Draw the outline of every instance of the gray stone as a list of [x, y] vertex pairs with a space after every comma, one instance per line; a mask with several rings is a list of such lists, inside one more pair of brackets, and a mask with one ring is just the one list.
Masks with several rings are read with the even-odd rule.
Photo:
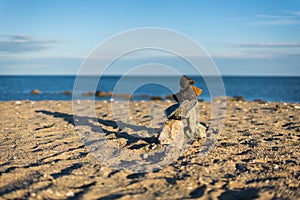
[[179, 92], [175, 94], [175, 100], [180, 103], [181, 103], [187, 100], [191, 101], [197, 99], [197, 95], [194, 90], [191, 86], [195, 82], [192, 79], [186, 76], [182, 76], [180, 81], [180, 85], [181, 87]]
[[166, 115], [168, 119], [177, 119], [179, 120], [183, 118], [188, 118], [191, 112], [197, 105], [197, 100], [195, 100], [189, 101], [187, 100], [180, 104], [178, 103], [173, 105], [169, 107], [165, 110], [165, 115]]

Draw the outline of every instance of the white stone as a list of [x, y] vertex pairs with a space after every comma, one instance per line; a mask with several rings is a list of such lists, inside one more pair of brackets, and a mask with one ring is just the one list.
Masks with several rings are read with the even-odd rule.
[[182, 121], [180, 120], [167, 120], [165, 123], [161, 133], [158, 139], [160, 143], [160, 144], [164, 145], [167, 144], [172, 145], [180, 149], [182, 148], [184, 141], [184, 126]]
[[70, 191], [68, 191], [66, 195], [68, 197], [74, 197], [75, 196], [74, 192]]

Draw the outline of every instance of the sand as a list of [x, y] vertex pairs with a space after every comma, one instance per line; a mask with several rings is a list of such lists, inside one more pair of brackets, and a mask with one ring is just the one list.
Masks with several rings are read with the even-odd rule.
[[[199, 149], [204, 141], [200, 140], [188, 145], [171, 163], [153, 171], [133, 172], [128, 169], [116, 168], [111, 167], [114, 161], [100, 162], [86, 145], [88, 141], [80, 134], [73, 119], [72, 101], [18, 101], [0, 102], [0, 149], [0, 198], [9, 199], [64, 199], [68, 198], [85, 199], [235, 199], [300, 199], [300, 104], [295, 103], [291, 104], [282, 102], [275, 103], [239, 101], [235, 99], [227, 99], [225, 124], [218, 139], [211, 150], [204, 156], [199, 156]], [[155, 148], [156, 137], [164, 119], [159, 116], [151, 121], [149, 113], [155, 114], [154, 103], [159, 111], [171, 105], [171, 101], [130, 102], [131, 118], [137, 125], [130, 127], [125, 127], [130, 123], [119, 125], [110, 110], [111, 102], [103, 101], [98, 101], [95, 106], [98, 122], [90, 118], [85, 118], [88, 130], [86, 134], [93, 135], [93, 128], [101, 127], [106, 134], [108, 144], [125, 151], [130, 154], [122, 154], [120, 159], [127, 160], [126, 156], [137, 152], [145, 154]], [[208, 125], [210, 124], [211, 102], [199, 102], [200, 120]], [[143, 140], [134, 139], [136, 131], [145, 134]], [[152, 133], [147, 136], [143, 127], [152, 127]], [[123, 103], [113, 102], [115, 108], [122, 110]], [[83, 102], [74, 102], [81, 105]]]

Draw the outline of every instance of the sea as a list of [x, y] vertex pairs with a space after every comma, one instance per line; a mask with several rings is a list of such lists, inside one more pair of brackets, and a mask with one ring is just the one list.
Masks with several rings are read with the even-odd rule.
[[[9, 75], [2, 75], [0, 78], [0, 101], [31, 100], [37, 101], [44, 100], [61, 100], [84, 99], [107, 100], [113, 98], [108, 96], [102, 97], [97, 97], [87, 94], [92, 94], [97, 91], [108, 92], [113, 92], [113, 94], [132, 94], [132, 100], [150, 100], [153, 96], [165, 99], [167, 95], [178, 92], [180, 88], [179, 83], [180, 77], [160, 76], [133, 76], [129, 77], [113, 76], [101, 76], [103, 77], [89, 76], [80, 77], [74, 76], [49, 76]], [[262, 100], [270, 102], [300, 102], [300, 77], [271, 77], [237, 76], [209, 77], [191, 76], [194, 80], [197, 87], [201, 88], [203, 92], [199, 97], [200, 100], [209, 101], [219, 96], [231, 96], [229, 97], [239, 96], [249, 101], [256, 100]], [[39, 90], [39, 94], [32, 94], [32, 90]], [[125, 97], [123, 100], [127, 100]]]

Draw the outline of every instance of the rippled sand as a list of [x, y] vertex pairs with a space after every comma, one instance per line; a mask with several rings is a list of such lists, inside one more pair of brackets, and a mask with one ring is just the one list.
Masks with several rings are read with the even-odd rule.
[[[87, 143], [74, 125], [72, 102], [66, 101], [38, 101], [0, 102], [0, 141], [0, 197], [8, 199], [28, 198], [37, 199], [63, 199], [67, 198], [94, 199], [201, 199], [286, 199], [300, 199], [300, 105], [284, 103], [247, 102], [227, 99], [225, 125], [218, 140], [212, 150], [202, 157], [198, 153], [203, 140], [197, 141], [192, 144], [183, 152], [172, 163], [154, 171], [137, 173], [124, 169], [115, 169], [96, 159], [90, 148], [85, 147]], [[95, 106], [97, 121], [90, 118], [83, 118], [90, 131], [101, 127], [108, 139], [111, 145], [130, 152], [143, 152], [152, 148], [161, 125], [164, 119], [159, 114], [165, 108], [173, 103], [169, 101], [130, 102], [130, 118], [128, 122], [120, 125], [111, 111], [111, 104], [121, 113], [124, 105], [119, 102], [98, 101]], [[211, 102], [199, 102], [200, 120], [209, 125], [211, 113]], [[143, 134], [144, 140], [134, 139], [137, 133]], [[146, 130], [142, 127], [152, 127], [151, 135]], [[129, 126], [131, 120], [135, 122], [135, 126]], [[81, 106], [83, 102], [75, 102]]]

